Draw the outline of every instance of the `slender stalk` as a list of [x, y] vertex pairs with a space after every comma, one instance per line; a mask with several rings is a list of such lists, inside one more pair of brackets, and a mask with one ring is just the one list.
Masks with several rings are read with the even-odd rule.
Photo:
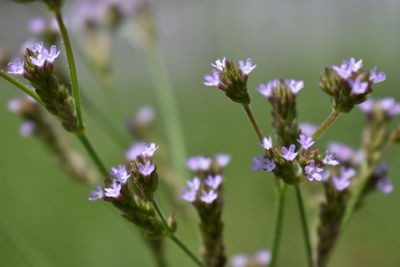
[[272, 243], [271, 248], [272, 254], [271, 261], [269, 266], [271, 267], [275, 267], [277, 262], [279, 246], [280, 245], [280, 241], [282, 234], [282, 229], [284, 213], [284, 208], [287, 188], [287, 184], [279, 185], [280, 181], [277, 179], [275, 179], [277, 184], [278, 201], [276, 203], [275, 218], [273, 232]]
[[15, 79], [10, 76], [2, 71], [0, 71], [0, 76], [4, 79], [20, 89], [25, 93], [32, 97], [37, 102], [42, 105], [44, 105], [42, 101], [39, 97], [34, 91], [30, 89], [22, 83]]
[[313, 267], [314, 266], [313, 259], [312, 249], [309, 231], [304, 205], [299, 185], [297, 184], [296, 183], [295, 188], [297, 201], [301, 218], [303, 231], [304, 237], [307, 253], [308, 265], [309, 267]]
[[[197, 265], [202, 267], [204, 266], [202, 262], [188, 249], [186, 245], [184, 245], [174, 234], [170, 234], [172, 235], [169, 235], [170, 239], [184, 251]], [[157, 213], [167, 230], [171, 233], [172, 233], [172, 231], [169, 226], [165, 217], [161, 210], [155, 197], [152, 198], [152, 203]]]
[[332, 111], [328, 116], [327, 118], [320, 126], [315, 132], [313, 135], [313, 139], [315, 140], [327, 129], [340, 114], [340, 112], [334, 111]]
[[75, 134], [77, 137], [81, 142], [87, 151], [89, 155], [92, 159], [98, 169], [101, 173], [101, 174], [105, 176], [108, 175], [108, 171], [107, 169], [94, 149], [89, 140], [85, 134], [80, 132], [76, 132]]
[[55, 9], [54, 12], [60, 31], [63, 41], [67, 58], [68, 66], [70, 75], [71, 83], [74, 99], [76, 112], [79, 125], [79, 129], [83, 129], [84, 127], [82, 115], [82, 112], [78, 81], [76, 67], [71, 44], [69, 36], [63, 20], [61, 12], [59, 9]]
[[261, 129], [260, 129], [256, 120], [249, 105], [243, 105], [243, 107], [249, 120], [251, 125], [255, 132], [259, 140], [262, 142], [263, 136]]

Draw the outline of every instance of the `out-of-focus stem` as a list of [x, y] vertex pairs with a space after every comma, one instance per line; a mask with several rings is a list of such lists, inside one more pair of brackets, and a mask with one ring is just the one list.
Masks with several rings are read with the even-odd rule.
[[76, 132], [76, 135], [77, 137], [81, 142], [87, 151], [89, 155], [102, 175], [106, 176], [108, 175], [108, 171], [107, 169], [94, 149], [89, 140], [85, 134], [80, 132]]
[[44, 105], [42, 101], [39, 97], [34, 91], [30, 89], [26, 86], [17, 80], [13, 78], [9, 75], [5, 73], [2, 71], [0, 71], [0, 76], [4, 79], [12, 84], [23, 91], [25, 93], [32, 97], [37, 102], [42, 105]]

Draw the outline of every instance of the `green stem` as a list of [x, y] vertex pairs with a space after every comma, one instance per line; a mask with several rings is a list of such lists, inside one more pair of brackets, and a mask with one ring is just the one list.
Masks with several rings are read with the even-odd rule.
[[108, 175], [108, 171], [107, 169], [97, 154], [90, 142], [85, 134], [80, 132], [76, 132], [75, 134], [77, 137], [81, 142], [87, 151], [89, 155], [92, 159], [98, 169], [101, 173], [102, 175], [106, 176]]
[[302, 197], [299, 185], [297, 184], [296, 183], [295, 188], [297, 201], [301, 218], [303, 231], [307, 254], [308, 264], [309, 267], [313, 267], [314, 266], [313, 262], [313, 258], [312, 249], [309, 231], [306, 214]]
[[273, 232], [272, 243], [271, 248], [272, 254], [271, 261], [269, 266], [271, 267], [275, 267], [276, 266], [280, 241], [282, 234], [282, 229], [284, 213], [284, 209], [287, 187], [286, 183], [281, 186], [279, 183], [281, 182], [278, 178], [274, 180], [276, 180], [277, 186], [278, 200], [276, 204], [275, 217]]
[[32, 90], [17, 80], [2, 71], [0, 71], [0, 76], [4, 79], [20, 89], [25, 93], [32, 97], [37, 102], [42, 105], [44, 105], [42, 101], [38, 95]]
[[260, 129], [256, 120], [249, 105], [243, 105], [243, 107], [245, 111], [250, 123], [256, 134], [259, 140], [262, 142], [263, 136], [261, 129]]
[[313, 139], [315, 140], [327, 129], [340, 114], [340, 112], [334, 111], [332, 111], [328, 116], [327, 118], [320, 126], [315, 132], [313, 135]]
[[186, 245], [184, 245], [173, 233], [172, 235], [172, 231], [170, 228], [164, 215], [161, 210], [155, 197], [152, 198], [152, 203], [157, 213], [164, 225], [168, 231], [170, 233], [169, 238], [187, 254], [197, 265], [202, 267], [204, 266], [202, 262], [188, 249]]
[[57, 8], [54, 12], [60, 31], [63, 41], [67, 58], [68, 66], [70, 75], [71, 83], [74, 99], [76, 112], [79, 125], [79, 130], [84, 128], [80, 98], [79, 87], [77, 75], [76, 66], [74, 58], [71, 44], [69, 36], [62, 17], [61, 11]]

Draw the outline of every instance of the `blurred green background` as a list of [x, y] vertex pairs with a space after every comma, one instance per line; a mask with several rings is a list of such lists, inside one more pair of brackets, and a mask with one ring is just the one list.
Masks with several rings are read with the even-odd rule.
[[[298, 104], [300, 120], [318, 124], [323, 121], [330, 110], [329, 100], [315, 84], [323, 68], [349, 57], [362, 58], [367, 69], [376, 65], [387, 74], [387, 81], [376, 86], [373, 97], [393, 96], [400, 100], [399, 81], [400, 59], [400, 0], [354, 0], [344, 1], [292, 0], [260, 1], [220, 0], [154, 1], [160, 43], [178, 102], [189, 155], [229, 152], [234, 159], [226, 170], [225, 194], [226, 206], [224, 216], [226, 224], [225, 234], [228, 253], [249, 252], [268, 247], [270, 243], [275, 199], [272, 176], [249, 171], [249, 159], [261, 152], [254, 135], [240, 106], [230, 101], [218, 89], [202, 86], [203, 75], [211, 71], [210, 62], [223, 56], [236, 60], [251, 57], [258, 66], [249, 78], [249, 88], [255, 113], [265, 133], [271, 133], [270, 109], [267, 102], [255, 89], [257, 85], [278, 77], [284, 77], [305, 80], [305, 88], [299, 93]], [[0, 206], [0, 266], [153, 266], [152, 258], [135, 227], [125, 222], [107, 203], [87, 201], [89, 189], [70, 180], [55, 164], [39, 142], [33, 138], [23, 138], [18, 133], [20, 120], [5, 109], [7, 101], [21, 92], [0, 79], [0, 127], [0, 168], [1, 183]], [[400, 195], [396, 189], [400, 172], [398, 152], [400, 148], [394, 148], [387, 159], [391, 166], [390, 172], [395, 188], [393, 193], [386, 196], [376, 193], [370, 196], [365, 207], [353, 218], [350, 226], [342, 237], [331, 260], [331, 266], [400, 266], [399, 203]], [[106, 98], [81, 59], [77, 58], [81, 88], [109, 114], [122, 129], [127, 116], [141, 104], [151, 104], [157, 107], [153, 83], [142, 49], [130, 46], [121, 36], [113, 42], [113, 66], [117, 82], [115, 98]], [[27, 26], [29, 20], [38, 16], [49, 16], [39, 4], [19, 5], [9, 1], [0, 1], [0, 47], [16, 54], [19, 48], [30, 36]], [[305, 249], [303, 245], [299, 216], [294, 199], [294, 192], [290, 192], [285, 213], [284, 231], [278, 266], [305, 266]], [[359, 109], [342, 116], [322, 138], [318, 146], [323, 149], [327, 141], [336, 140], [358, 147], [364, 119]], [[86, 115], [88, 133], [104, 161], [111, 167], [122, 161], [124, 151], [114, 143], [96, 122]], [[197, 222], [179, 217], [178, 235], [195, 251], [198, 246]], [[168, 258], [173, 266], [193, 266], [189, 259], [171, 243], [167, 242]], [[310, 189], [306, 199], [310, 216], [315, 215], [318, 200]], [[161, 139], [165, 135], [163, 121], [157, 116], [156, 127]], [[160, 204], [166, 212], [174, 208], [164, 201]], [[76, 31], [73, 35], [74, 46], [79, 36]]]

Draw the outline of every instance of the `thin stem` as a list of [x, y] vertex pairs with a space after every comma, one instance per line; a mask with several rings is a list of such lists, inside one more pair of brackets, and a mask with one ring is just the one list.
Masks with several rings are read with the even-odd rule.
[[312, 248], [311, 244], [309, 230], [306, 215], [303, 201], [299, 185], [295, 185], [296, 196], [300, 214], [301, 216], [302, 225], [304, 237], [307, 252], [308, 266], [310, 267], [314, 267], [313, 260]]
[[74, 99], [76, 112], [79, 125], [79, 129], [83, 129], [84, 127], [82, 115], [82, 110], [80, 101], [79, 87], [77, 75], [76, 66], [74, 58], [71, 44], [69, 36], [63, 20], [61, 12], [59, 9], [55, 9], [54, 12], [56, 19], [58, 23], [62, 39], [64, 44], [69, 70], [70, 75], [71, 83]]
[[315, 132], [313, 135], [313, 139], [315, 140], [327, 129], [340, 114], [340, 112], [334, 111], [332, 111], [328, 116], [327, 118], [320, 126]]
[[[204, 266], [202, 262], [187, 248], [187, 246], [182, 243], [175, 235], [171, 234], [169, 236], [171, 240], [183, 250], [197, 265], [202, 267]], [[168, 231], [168, 232], [172, 233], [172, 231], [169, 226], [165, 217], [161, 210], [155, 197], [152, 198], [152, 203], [157, 213], [164, 225]]]
[[38, 95], [33, 91], [23, 84], [9, 75], [5, 73], [2, 71], [0, 71], [0, 76], [12, 84], [20, 89], [25, 93], [32, 97], [37, 102], [42, 105], [44, 105], [42, 101]]
[[276, 179], [277, 186], [278, 200], [276, 204], [274, 227], [273, 230], [273, 235], [271, 248], [272, 254], [271, 260], [270, 267], [274, 267], [276, 266], [280, 241], [282, 234], [282, 225], [284, 214], [284, 208], [287, 188], [287, 184], [280, 185], [280, 180]]
[[108, 175], [108, 171], [107, 169], [97, 154], [90, 142], [85, 134], [80, 132], [76, 132], [75, 134], [77, 137], [81, 142], [85, 148], [95, 164], [98, 169], [101, 173], [101, 174], [105, 176]]
[[253, 114], [249, 105], [243, 105], [243, 107], [249, 120], [251, 125], [255, 132], [259, 140], [262, 141], [263, 137], [263, 135], [261, 129], [260, 129], [256, 120]]

